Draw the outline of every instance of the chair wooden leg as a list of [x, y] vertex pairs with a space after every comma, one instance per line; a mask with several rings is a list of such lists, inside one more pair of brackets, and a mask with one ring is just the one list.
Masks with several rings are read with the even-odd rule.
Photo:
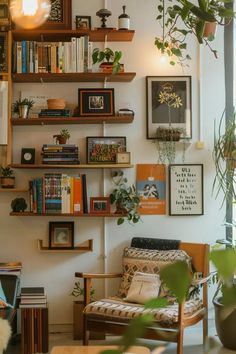
[[203, 319], [203, 344], [207, 343], [206, 342], [206, 340], [208, 336], [208, 317], [206, 314]]
[[87, 316], [83, 315], [83, 344], [84, 346], [88, 346], [89, 337], [89, 333], [87, 329], [87, 322], [86, 317]]
[[185, 329], [181, 328], [179, 329], [179, 333], [177, 345], [177, 354], [183, 354], [183, 342], [184, 330]]

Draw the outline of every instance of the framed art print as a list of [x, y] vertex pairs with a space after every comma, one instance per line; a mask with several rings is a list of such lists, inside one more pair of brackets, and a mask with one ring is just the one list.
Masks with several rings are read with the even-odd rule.
[[91, 197], [90, 200], [90, 213], [93, 214], [105, 214], [110, 213], [110, 198], [108, 197]]
[[111, 164], [116, 163], [116, 156], [118, 152], [125, 152], [126, 150], [126, 137], [87, 137], [87, 163], [90, 164]]
[[45, 23], [41, 26], [40, 25], [40, 29], [44, 29], [48, 30], [52, 29], [57, 29], [62, 30], [71, 29], [72, 23], [72, 11], [71, 0], [51, 0], [51, 11], [49, 17]]
[[203, 200], [203, 164], [174, 164], [169, 166], [169, 215], [203, 215], [204, 211]]
[[52, 249], [74, 249], [74, 222], [49, 222], [49, 248]]
[[75, 22], [76, 24], [76, 29], [91, 29], [91, 16], [83, 16], [77, 15], [76, 18]]
[[179, 128], [183, 131], [180, 138], [191, 138], [192, 134], [191, 93], [191, 76], [148, 76], [146, 79], [147, 103], [147, 139], [156, 139], [156, 132], [157, 128], [167, 128], [171, 125], [172, 128]]
[[79, 112], [79, 116], [111, 116], [115, 114], [114, 101], [114, 88], [104, 89], [89, 89], [78, 89], [78, 100]]

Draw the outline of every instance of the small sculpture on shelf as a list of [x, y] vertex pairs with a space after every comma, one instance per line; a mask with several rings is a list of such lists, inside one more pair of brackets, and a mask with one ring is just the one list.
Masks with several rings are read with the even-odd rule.
[[102, 24], [101, 27], [103, 29], [107, 28], [106, 24], [107, 18], [107, 17], [111, 16], [112, 13], [110, 13], [112, 12], [106, 9], [100, 9], [100, 10], [96, 12], [96, 16], [100, 17], [101, 19]]
[[61, 144], [66, 144], [70, 137], [70, 134], [68, 130], [66, 129], [62, 129], [59, 134], [53, 135], [53, 139], [54, 138], [56, 139], [56, 143]]
[[27, 204], [24, 198], [15, 198], [11, 203], [11, 207], [13, 212], [24, 212], [27, 208]]
[[20, 119], [21, 118], [28, 118], [30, 109], [32, 108], [35, 102], [32, 100], [25, 98], [24, 99], [20, 99], [16, 101], [13, 105], [13, 111], [14, 113], [18, 113]]
[[15, 177], [13, 175], [13, 170], [9, 167], [11, 166], [7, 166], [5, 167], [1, 167], [1, 187], [4, 188], [14, 188], [15, 182]]

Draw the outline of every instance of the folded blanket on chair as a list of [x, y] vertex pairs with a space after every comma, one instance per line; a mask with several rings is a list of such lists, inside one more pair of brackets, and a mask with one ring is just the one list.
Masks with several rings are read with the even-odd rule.
[[164, 250], [175, 250], [179, 249], [180, 240], [165, 239], [155, 238], [135, 237], [131, 239], [131, 247], [141, 248], [145, 249]]

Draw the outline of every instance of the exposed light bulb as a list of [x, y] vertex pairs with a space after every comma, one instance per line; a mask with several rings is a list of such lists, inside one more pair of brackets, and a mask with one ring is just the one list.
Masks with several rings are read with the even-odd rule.
[[31, 29], [36, 28], [42, 25], [46, 21], [49, 16], [51, 8], [51, 0], [11, 0], [10, 7], [10, 11], [13, 22], [20, 27], [26, 29]]
[[163, 65], [167, 63], [168, 59], [168, 56], [166, 54], [162, 53], [160, 56], [160, 60], [159, 58], [161, 64], [163, 64]]

